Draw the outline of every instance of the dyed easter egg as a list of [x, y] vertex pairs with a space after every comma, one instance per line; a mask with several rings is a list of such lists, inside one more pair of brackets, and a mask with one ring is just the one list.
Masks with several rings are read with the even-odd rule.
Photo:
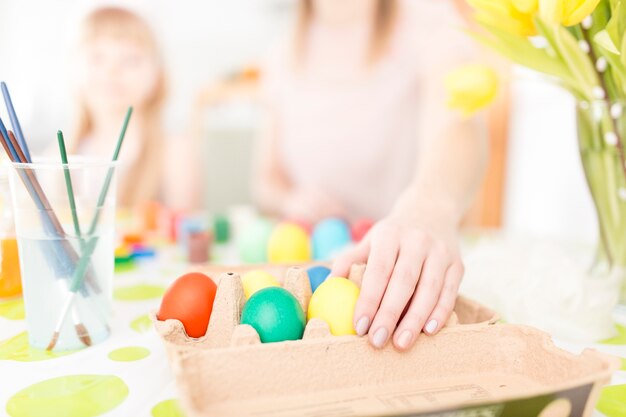
[[351, 234], [348, 224], [343, 220], [336, 218], [330, 218], [324, 220], [316, 225], [312, 234], [313, 257], [317, 260], [330, 260], [340, 251], [351, 243]]
[[269, 221], [265, 219], [259, 219], [244, 229], [238, 240], [238, 248], [240, 259], [246, 263], [267, 263], [267, 248], [270, 237], [273, 231], [273, 224]]
[[264, 271], [259, 270], [255, 270], [244, 274], [242, 280], [244, 292], [246, 299], [249, 299], [253, 294], [262, 289], [269, 287], [279, 287], [280, 285], [277, 279], [272, 275]]
[[308, 235], [301, 227], [291, 223], [280, 223], [274, 230], [268, 242], [268, 260], [272, 263], [300, 263], [310, 261], [311, 257], [311, 248]]
[[305, 220], [297, 219], [288, 219], [287, 222], [292, 223], [301, 227], [306, 233], [310, 235], [312, 232], [313, 227], [311, 223]]
[[210, 319], [217, 289], [216, 285], [211, 278], [201, 273], [189, 273], [180, 277], [168, 288], [163, 297], [157, 316], [158, 320], [176, 319], [182, 322], [186, 332], [191, 337], [198, 338], [206, 334]]
[[250, 325], [258, 332], [260, 339], [263, 343], [279, 342], [289, 340], [298, 340], [302, 338], [306, 322], [305, 314], [296, 298], [291, 293], [284, 289], [279, 287], [269, 287], [256, 292], [246, 303], [242, 313], [241, 323]]
[[357, 285], [345, 278], [339, 277], [332, 277], [326, 279], [317, 289], [310, 299], [307, 316], [309, 320], [313, 318], [318, 318], [323, 320], [329, 325], [331, 333], [338, 336], [343, 335], [351, 335], [356, 334], [353, 326], [354, 310], [360, 291]]
[[352, 224], [351, 231], [352, 238], [354, 242], [360, 242], [363, 238], [369, 231], [374, 223], [371, 219], [363, 218], [356, 221]]
[[312, 291], [315, 292], [318, 287], [327, 279], [331, 272], [329, 268], [319, 265], [321, 266], [315, 266], [308, 269], [307, 272], [309, 279]]

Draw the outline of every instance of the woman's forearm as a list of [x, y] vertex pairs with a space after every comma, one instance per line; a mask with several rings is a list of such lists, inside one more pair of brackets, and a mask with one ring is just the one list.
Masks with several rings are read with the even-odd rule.
[[404, 217], [413, 220], [418, 224], [426, 222], [445, 223], [456, 228], [475, 197], [484, 174], [488, 152], [487, 140], [483, 118], [478, 118], [459, 120], [443, 129], [439, 135], [433, 137], [431, 143], [422, 147], [414, 180], [398, 200], [393, 209], [391, 215]]

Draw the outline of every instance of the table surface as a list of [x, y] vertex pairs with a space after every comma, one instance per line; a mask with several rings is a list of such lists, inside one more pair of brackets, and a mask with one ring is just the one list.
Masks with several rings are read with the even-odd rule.
[[[172, 375], [169, 370], [164, 348], [148, 317], [149, 312], [156, 310], [164, 290], [173, 279], [187, 270], [189, 266], [175, 260], [173, 256], [160, 254], [158, 258], [144, 262], [133, 270], [117, 274], [114, 283], [113, 319], [111, 324], [112, 334], [106, 341], [92, 347], [64, 355], [49, 355], [28, 347], [22, 299], [0, 302], [0, 415], [24, 415], [9, 410], [19, 410], [24, 404], [16, 394], [25, 389], [45, 389], [63, 394], [64, 398], [70, 398], [77, 408], [85, 405], [80, 399], [92, 404], [94, 399], [102, 399], [105, 408], [115, 401], [120, 404], [97, 415], [98, 409], [88, 415], [178, 417], [183, 416], [175, 400], [176, 390]], [[577, 353], [588, 346], [622, 358], [622, 368], [615, 373], [610, 387], [605, 388], [596, 416], [626, 417], [626, 315], [617, 316], [619, 336], [601, 343], [586, 346], [556, 341], [560, 346]], [[95, 389], [85, 390], [86, 382], [99, 382], [91, 385]], [[51, 399], [51, 405], [59, 397]]]

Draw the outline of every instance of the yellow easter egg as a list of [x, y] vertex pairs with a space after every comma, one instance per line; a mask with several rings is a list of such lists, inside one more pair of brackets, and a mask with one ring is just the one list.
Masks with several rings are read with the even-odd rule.
[[253, 294], [262, 289], [269, 287], [279, 287], [280, 285], [276, 278], [272, 275], [264, 271], [259, 270], [255, 270], [247, 273], [243, 275], [242, 280], [244, 292], [246, 299], [249, 299]]
[[306, 262], [311, 260], [311, 247], [309, 237], [305, 230], [301, 227], [292, 223], [282, 223], [277, 226], [270, 237], [268, 244], [268, 260], [272, 263], [299, 263]]
[[348, 279], [340, 277], [333, 277], [327, 279], [320, 285], [312, 296], [309, 304], [307, 317], [308, 319], [317, 318], [324, 320], [329, 325], [331, 333], [338, 336], [343, 335], [351, 335], [356, 334], [354, 329], [353, 320], [355, 307], [360, 291], [358, 286]]

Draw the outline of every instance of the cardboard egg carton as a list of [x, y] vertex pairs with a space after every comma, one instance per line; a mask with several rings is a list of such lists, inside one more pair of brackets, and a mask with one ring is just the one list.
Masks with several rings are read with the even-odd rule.
[[[189, 417], [230, 416], [325, 417], [380, 416], [476, 417], [590, 417], [602, 385], [608, 382], [612, 373], [618, 366], [615, 360], [591, 349], [577, 356], [555, 347], [547, 334], [530, 327], [499, 323], [494, 312], [463, 297], [458, 298], [452, 319], [436, 336], [420, 335], [414, 347], [406, 352], [399, 352], [390, 344], [380, 351], [371, 347], [366, 337], [331, 335], [327, 323], [314, 318], [307, 323], [302, 340], [262, 344], [254, 327], [239, 324], [245, 301], [240, 275], [250, 269], [241, 267], [230, 273], [220, 268], [209, 268], [205, 272], [219, 281], [212, 315], [206, 335], [196, 339], [188, 337], [179, 320], [160, 321], [153, 317], [157, 331], [164, 341], [171, 367], [177, 383], [180, 401]], [[282, 285], [296, 297], [306, 312], [312, 292], [305, 268], [262, 267], [283, 281]], [[349, 278], [360, 286], [364, 266], [353, 266]]]

